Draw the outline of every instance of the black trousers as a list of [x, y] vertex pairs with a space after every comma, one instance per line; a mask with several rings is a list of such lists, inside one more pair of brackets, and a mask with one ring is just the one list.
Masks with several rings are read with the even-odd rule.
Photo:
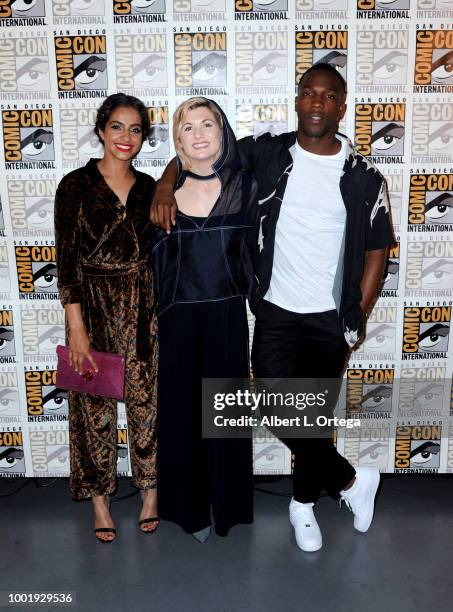
[[[254, 374], [257, 378], [339, 378], [344, 368], [349, 348], [344, 338], [339, 318], [336, 310], [319, 313], [301, 314], [288, 311], [262, 299], [256, 310], [256, 319], [252, 353], [252, 363]], [[294, 499], [301, 503], [316, 502], [323, 488], [334, 497], [354, 478], [355, 470], [346, 459], [338, 453], [331, 437], [325, 438], [287, 438], [281, 439], [290, 449], [294, 455], [293, 488]]]
[[211, 509], [217, 535], [226, 536], [233, 524], [253, 522], [253, 475], [252, 444], [250, 439], [202, 439], [202, 378], [247, 378], [249, 371], [248, 346], [248, 327], [244, 297], [208, 302], [175, 304], [159, 317], [159, 355], [157, 429], [158, 444], [157, 457], [158, 508], [160, 518], [178, 523], [189, 534], [211, 525]]

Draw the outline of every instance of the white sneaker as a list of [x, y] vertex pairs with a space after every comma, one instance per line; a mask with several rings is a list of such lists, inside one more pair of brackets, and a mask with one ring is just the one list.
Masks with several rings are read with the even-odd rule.
[[359, 467], [356, 471], [356, 480], [350, 489], [339, 492], [343, 501], [344, 500], [349, 508], [354, 514], [354, 525], [355, 529], [361, 532], [366, 532], [369, 528], [373, 519], [375, 499], [380, 480], [380, 474], [378, 468], [368, 467]]
[[299, 548], [306, 552], [313, 552], [319, 550], [322, 546], [322, 535], [313, 511], [313, 503], [301, 503], [292, 499], [289, 508], [289, 513], [290, 521], [295, 530], [296, 541]]

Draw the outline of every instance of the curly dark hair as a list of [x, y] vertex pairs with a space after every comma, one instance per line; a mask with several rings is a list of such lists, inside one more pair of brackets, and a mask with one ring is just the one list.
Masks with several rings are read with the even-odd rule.
[[344, 93], [346, 96], [347, 90], [347, 85], [345, 80], [338, 70], [332, 65], [324, 62], [320, 62], [313, 65], [304, 73], [300, 79], [298, 86], [298, 91], [299, 91], [305, 78], [310, 74], [316, 71], [323, 71], [328, 72], [336, 77], [340, 83]]
[[107, 123], [113, 111], [120, 107], [131, 107], [137, 110], [141, 117], [142, 137], [142, 143], [148, 138], [150, 127], [150, 123], [147, 110], [143, 102], [136, 97], [120, 93], [116, 93], [106, 98], [98, 110], [94, 130], [100, 141], [103, 142], [100, 134], [100, 130], [104, 130]]

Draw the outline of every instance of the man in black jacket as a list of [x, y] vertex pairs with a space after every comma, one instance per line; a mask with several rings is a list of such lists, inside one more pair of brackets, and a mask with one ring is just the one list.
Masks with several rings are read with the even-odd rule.
[[[250, 306], [256, 317], [252, 354], [253, 374], [258, 378], [341, 378], [350, 348], [356, 344], [364, 332], [364, 319], [370, 308], [381, 280], [392, 235], [389, 214], [389, 204], [384, 179], [374, 166], [354, 149], [349, 140], [336, 132], [346, 109], [346, 83], [339, 73], [328, 64], [316, 64], [300, 79], [297, 102], [298, 131], [275, 136], [265, 134], [256, 139], [248, 137], [239, 141], [244, 168], [253, 174], [258, 186], [258, 201], [256, 212], [258, 235], [255, 277]], [[322, 547], [322, 536], [312, 509], [324, 487], [332, 495], [341, 495], [354, 513], [354, 526], [358, 531], [367, 532], [373, 518], [374, 502], [379, 482], [379, 471], [373, 468], [354, 468], [337, 452], [331, 437], [307, 437], [302, 430], [301, 437], [283, 437], [294, 455], [293, 496], [290, 506], [290, 521], [294, 525], [297, 544], [303, 551], [315, 551]], [[152, 214], [152, 221], [170, 230], [174, 211], [172, 200], [174, 177], [167, 170], [157, 192]]]

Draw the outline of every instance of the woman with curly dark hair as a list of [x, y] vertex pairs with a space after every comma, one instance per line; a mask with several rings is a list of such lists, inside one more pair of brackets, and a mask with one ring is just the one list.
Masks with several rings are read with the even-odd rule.
[[[66, 175], [59, 184], [55, 205], [55, 228], [60, 299], [65, 309], [70, 362], [73, 368], [82, 375], [84, 359], [88, 360], [95, 371], [97, 366], [91, 350], [123, 354], [126, 360], [125, 393], [133, 485], [142, 491], [142, 504], [139, 525], [142, 532], [151, 533], [157, 528], [156, 505], [156, 401], [157, 349], [152, 276], [146, 261], [149, 207], [155, 184], [151, 177], [135, 170], [132, 163], [149, 132], [149, 121], [145, 105], [135, 97], [115, 93], [105, 100], [98, 112], [95, 130], [104, 147], [103, 159], [91, 159], [87, 165]], [[70, 449], [71, 464], [70, 491], [75, 499], [93, 499], [96, 538], [104, 543], [115, 540], [116, 532], [109, 508], [109, 496], [116, 488], [117, 442], [116, 400], [93, 395], [71, 392], [69, 403]]]

